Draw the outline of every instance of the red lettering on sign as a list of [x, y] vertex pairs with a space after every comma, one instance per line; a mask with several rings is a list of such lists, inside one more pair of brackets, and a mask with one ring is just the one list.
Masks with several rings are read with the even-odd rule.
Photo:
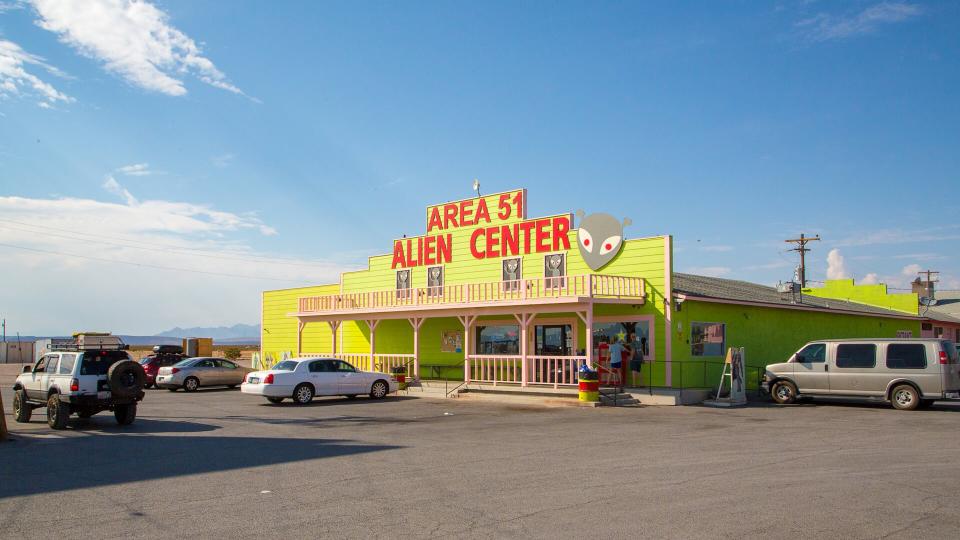
[[452, 262], [452, 235], [450, 234], [444, 235], [446, 236], [441, 235], [437, 237], [438, 249], [438, 262], [443, 264]]
[[476, 224], [473, 214], [474, 209], [473, 208], [474, 199], [468, 199], [459, 203], [460, 222], [461, 226], [474, 225]]
[[436, 263], [434, 256], [435, 250], [435, 244], [436, 237], [432, 236], [428, 236], [424, 241], [423, 249], [424, 251], [423, 264], [432, 265]]
[[518, 227], [516, 223], [510, 226], [502, 226], [502, 243], [501, 256], [516, 255], [519, 253], [519, 242]]
[[479, 228], [475, 229], [471, 236], [470, 241], [470, 249], [472, 256], [476, 259], [484, 259], [486, 253], [477, 249], [477, 241], [480, 237], [484, 235], [485, 229]]
[[527, 221], [519, 224], [519, 227], [523, 233], [523, 244], [524, 254], [528, 254], [531, 253], [531, 230], [535, 227], [536, 223], [533, 221]]
[[443, 227], [438, 207], [434, 207], [430, 213], [430, 217], [428, 223], [427, 232], [429, 233], [433, 228], [437, 227], [442, 229]]
[[489, 258], [494, 258], [499, 256], [500, 238], [499, 236], [500, 232], [500, 227], [490, 227], [486, 229], [486, 256]]
[[444, 206], [444, 224], [443, 228], [448, 230], [451, 226], [451, 221], [453, 227], [458, 227], [457, 212], [458, 208], [456, 204], [448, 204]]
[[491, 223], [491, 220], [485, 199], [481, 198], [478, 201], [478, 205], [477, 209], [476, 216], [474, 223], [477, 224], [482, 220], [487, 223]]
[[391, 268], [395, 269], [398, 265], [402, 268], [406, 266], [406, 260], [404, 254], [403, 245], [401, 241], [395, 241], [394, 246], [394, 250], [392, 264]]
[[518, 218], [525, 219], [525, 209], [523, 203], [523, 197], [524, 193], [522, 190], [517, 192], [516, 196], [514, 197], [513, 201], [516, 207], [516, 214]]
[[500, 194], [498, 208], [498, 213], [497, 215], [499, 219], [504, 220], [508, 219], [510, 217], [512, 208], [509, 203], [510, 193]]
[[553, 219], [553, 250], [556, 251], [560, 249], [569, 250], [570, 248], [568, 233], [570, 229], [569, 217], [557, 217]]
[[537, 253], [549, 251], [551, 247], [547, 243], [549, 240], [549, 234], [547, 229], [550, 225], [550, 219], [542, 219], [536, 221], [536, 251]]

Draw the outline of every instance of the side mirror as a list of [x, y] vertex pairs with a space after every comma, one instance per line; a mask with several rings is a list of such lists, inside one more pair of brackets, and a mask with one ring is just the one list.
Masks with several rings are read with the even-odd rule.
[[32, 366], [30, 365], [24, 365], [22, 369], [22, 373], [28, 373], [32, 372]]

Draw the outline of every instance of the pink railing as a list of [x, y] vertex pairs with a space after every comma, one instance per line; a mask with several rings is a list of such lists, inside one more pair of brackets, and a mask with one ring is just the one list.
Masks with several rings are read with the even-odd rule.
[[373, 367], [370, 363], [371, 358], [369, 353], [302, 353], [299, 357], [317, 357], [334, 358], [342, 360], [349, 363], [359, 370], [364, 371], [374, 371], [389, 374], [392, 368], [404, 366], [407, 367], [407, 375], [412, 376], [412, 366], [415, 356], [414, 354], [375, 354], [373, 357]]
[[[523, 382], [523, 362], [520, 356], [474, 355], [465, 361], [465, 382], [486, 383], [495, 385], [503, 383], [519, 384]], [[578, 384], [577, 372], [586, 362], [586, 356], [528, 356], [527, 361], [527, 383], [537, 385], [551, 385], [555, 388], [562, 386], [574, 386]]]
[[589, 274], [548, 278], [535, 278], [512, 281], [501, 281], [448, 285], [440, 287], [426, 287], [406, 289], [396, 289], [299, 298], [298, 309], [300, 313], [400, 308], [416, 306], [448, 304], [481, 303], [572, 297], [630, 298], [643, 299], [645, 295], [645, 283], [644, 278]]

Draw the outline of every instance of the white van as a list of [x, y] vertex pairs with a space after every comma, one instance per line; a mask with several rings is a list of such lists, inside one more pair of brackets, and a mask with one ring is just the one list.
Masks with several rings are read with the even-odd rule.
[[821, 340], [807, 343], [786, 362], [767, 366], [762, 386], [775, 402], [783, 404], [792, 403], [799, 397], [831, 396], [836, 397], [857, 397], [888, 400], [896, 409], [911, 410], [932, 405], [935, 400], [960, 399], [960, 362], [957, 349], [950, 341], [931, 338], [915, 339], [873, 339]]

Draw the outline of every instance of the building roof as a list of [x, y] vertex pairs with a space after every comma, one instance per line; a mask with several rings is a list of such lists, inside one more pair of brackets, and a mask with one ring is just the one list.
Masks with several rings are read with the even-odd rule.
[[743, 281], [679, 273], [673, 273], [673, 293], [693, 297], [727, 301], [737, 303], [762, 304], [785, 308], [826, 310], [915, 319], [916, 317], [900, 312], [848, 301], [816, 297], [811, 295], [780, 293], [773, 287]]
[[960, 290], [939, 290], [935, 292], [935, 297], [937, 301], [936, 305], [930, 307], [926, 311], [922, 305], [920, 309], [922, 316], [933, 319], [954, 322], [960, 324]]

